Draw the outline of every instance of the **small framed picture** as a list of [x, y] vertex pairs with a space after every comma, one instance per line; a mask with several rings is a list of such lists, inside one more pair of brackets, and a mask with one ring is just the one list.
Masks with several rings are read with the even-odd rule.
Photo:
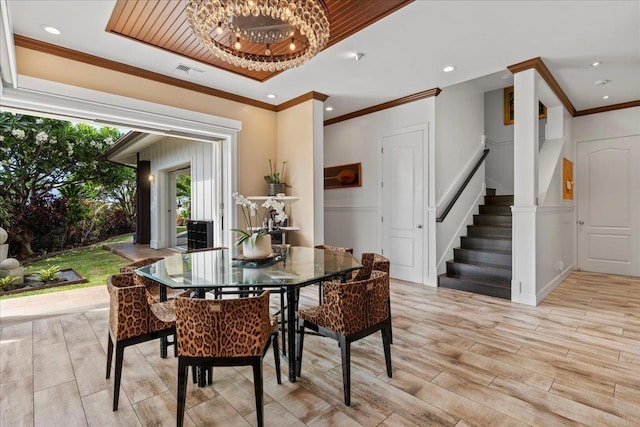
[[[514, 86], [504, 88], [504, 125], [509, 125], [514, 123]], [[539, 101], [539, 119], [547, 118], [547, 110], [546, 106]]]
[[354, 164], [349, 164], [327, 167], [324, 168], [324, 189], [346, 188], [351, 187], [358, 187], [362, 186], [361, 163], [352, 163]]

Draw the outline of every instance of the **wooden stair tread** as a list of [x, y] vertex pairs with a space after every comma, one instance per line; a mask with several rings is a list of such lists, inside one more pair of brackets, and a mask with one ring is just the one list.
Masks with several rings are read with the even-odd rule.
[[484, 263], [475, 261], [471, 261], [461, 262], [453, 260], [450, 260], [446, 262], [448, 263], [457, 264], [464, 264], [482, 268], [503, 270], [512, 271], [512, 267], [499, 264]]
[[457, 247], [458, 248], [453, 248], [455, 249], [467, 251], [479, 252], [494, 253], [499, 254], [508, 255], [512, 254], [512, 251], [497, 250], [491, 249], [477, 249], [473, 248]]
[[452, 275], [450, 276], [446, 274], [441, 274], [440, 277], [445, 277], [451, 279], [456, 279], [456, 280], [470, 284], [474, 284], [478, 285], [487, 286], [498, 288], [510, 288], [510, 282], [508, 285], [486, 280], [483, 280], [474, 278], [470, 278], [466, 276], [460, 275]]

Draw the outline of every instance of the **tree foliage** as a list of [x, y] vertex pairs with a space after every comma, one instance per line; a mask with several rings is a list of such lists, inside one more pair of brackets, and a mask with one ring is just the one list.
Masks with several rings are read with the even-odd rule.
[[0, 197], [11, 200], [12, 204], [23, 205], [31, 203], [49, 193], [66, 185], [95, 183], [110, 189], [118, 187], [122, 182], [122, 166], [110, 163], [99, 159], [98, 155], [121, 136], [117, 129], [103, 127], [98, 129], [85, 124], [74, 125], [70, 122], [3, 112], [0, 116]]
[[4, 217], [0, 220], [10, 232], [14, 246], [19, 245], [23, 257], [31, 255], [34, 250], [51, 250], [73, 245], [84, 244], [98, 237], [105, 237], [106, 230], [130, 230], [135, 214], [135, 172], [129, 168], [103, 160], [98, 156], [122, 135], [116, 128], [97, 128], [84, 124], [75, 124], [65, 121], [1, 112], [0, 117], [0, 213]]

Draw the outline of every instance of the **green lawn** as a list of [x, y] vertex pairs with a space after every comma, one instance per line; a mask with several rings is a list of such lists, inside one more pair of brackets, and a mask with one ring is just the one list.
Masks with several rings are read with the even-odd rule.
[[31, 295], [48, 293], [100, 285], [105, 285], [107, 277], [118, 272], [120, 267], [131, 262], [127, 259], [101, 248], [103, 244], [124, 242], [133, 240], [131, 235], [120, 236], [92, 246], [81, 248], [42, 260], [31, 263], [25, 265], [25, 274], [33, 273], [45, 268], [55, 265], [59, 266], [61, 269], [72, 268], [83, 276], [88, 279], [88, 282], [77, 284], [24, 292], [10, 295], [1, 296], [0, 299], [16, 298]]

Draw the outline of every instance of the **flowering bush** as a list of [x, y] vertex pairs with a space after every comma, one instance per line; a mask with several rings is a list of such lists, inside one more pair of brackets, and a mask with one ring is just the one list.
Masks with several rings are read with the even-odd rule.
[[264, 225], [269, 219], [273, 219], [276, 224], [284, 222], [288, 217], [284, 210], [284, 204], [272, 198], [268, 198], [260, 207], [265, 208], [260, 210], [257, 203], [236, 192], [233, 196], [236, 202], [236, 205], [240, 206], [241, 215], [246, 229], [232, 229], [241, 235], [236, 241], [236, 245], [241, 245], [245, 240], [250, 239], [251, 245], [255, 246], [256, 241], [261, 237], [267, 234], [268, 230]]

